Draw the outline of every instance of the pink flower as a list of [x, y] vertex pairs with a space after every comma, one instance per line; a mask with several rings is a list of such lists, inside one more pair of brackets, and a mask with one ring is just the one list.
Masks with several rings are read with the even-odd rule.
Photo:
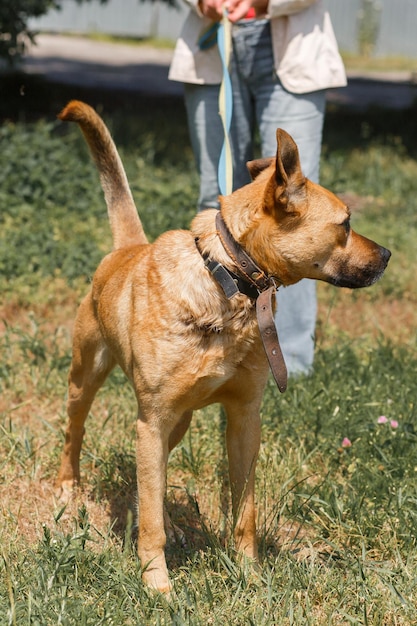
[[386, 416], [382, 415], [378, 417], [377, 423], [380, 424], [384, 424], [388, 422], [388, 420]]
[[352, 446], [352, 443], [349, 438], [345, 437], [342, 441], [341, 445], [343, 449], [344, 448], [347, 448]]
[[390, 423], [391, 427], [394, 429], [398, 428], [398, 421], [395, 420], [391, 420]]

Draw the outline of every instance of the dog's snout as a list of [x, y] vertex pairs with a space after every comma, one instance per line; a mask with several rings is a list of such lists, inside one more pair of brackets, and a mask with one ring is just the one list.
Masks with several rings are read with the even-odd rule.
[[363, 264], [353, 264], [348, 261], [344, 264], [337, 266], [337, 274], [325, 279], [329, 282], [340, 287], [345, 287], [353, 289], [372, 286], [383, 274], [391, 256], [391, 251], [370, 240], [359, 236], [359, 241], [365, 242], [366, 249], [368, 247], [368, 255], [363, 254]]

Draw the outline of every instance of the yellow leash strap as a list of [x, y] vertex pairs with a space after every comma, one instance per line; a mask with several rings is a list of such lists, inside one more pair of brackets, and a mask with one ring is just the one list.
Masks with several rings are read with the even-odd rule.
[[231, 51], [231, 24], [227, 16], [227, 10], [223, 9], [223, 17], [218, 29], [217, 38], [219, 51], [222, 63], [223, 75], [219, 96], [219, 112], [223, 126], [224, 140], [218, 166], [218, 177], [220, 192], [223, 195], [228, 195], [232, 193], [233, 187], [233, 165], [229, 134], [231, 122], [233, 105], [232, 98], [232, 88], [229, 70]]

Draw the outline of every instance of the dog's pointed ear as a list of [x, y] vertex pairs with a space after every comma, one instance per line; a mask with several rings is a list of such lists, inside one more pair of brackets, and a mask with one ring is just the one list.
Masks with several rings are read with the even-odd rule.
[[306, 180], [302, 172], [297, 145], [290, 135], [285, 131], [281, 129], [277, 129], [276, 135], [277, 141], [277, 150], [275, 163], [276, 167], [273, 182], [274, 187], [273, 200], [274, 208], [286, 211], [296, 212], [295, 207], [299, 202], [290, 202], [300, 199], [303, 195]]
[[269, 167], [273, 163], [275, 159], [274, 157], [269, 157], [267, 158], [263, 158], [250, 161], [247, 162], [246, 165], [249, 171], [252, 180], [255, 180], [259, 174]]
[[276, 181], [278, 186], [287, 186], [290, 180], [297, 176], [302, 176], [301, 168], [298, 149], [296, 143], [288, 133], [282, 129], [277, 129], [276, 134], [277, 143], [276, 164]]

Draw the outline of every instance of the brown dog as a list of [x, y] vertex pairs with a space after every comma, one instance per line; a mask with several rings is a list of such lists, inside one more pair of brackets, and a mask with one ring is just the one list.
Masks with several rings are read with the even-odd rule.
[[[117, 150], [102, 120], [88, 105], [73, 100], [60, 114], [60, 120], [79, 122], [100, 173], [114, 241], [114, 251], [104, 258], [95, 274], [91, 290], [81, 304], [75, 322], [72, 363], [69, 377], [68, 424], [58, 483], [62, 490], [69, 490], [80, 480], [79, 461], [85, 421], [96, 393], [114, 366], [119, 364], [134, 387], [139, 407], [137, 423], [137, 472], [139, 507], [139, 551], [145, 583], [164, 593], [171, 589], [165, 560], [164, 499], [168, 454], [186, 432], [194, 410], [216, 402], [222, 403], [227, 413], [227, 445], [235, 527], [234, 532], [236, 548], [252, 559], [257, 557], [254, 498], [254, 473], [260, 442], [260, 405], [269, 367], [258, 330], [253, 289], [255, 276], [247, 277], [225, 249], [215, 224], [217, 210], [201, 211], [193, 221], [191, 229], [165, 232], [151, 245], [146, 240]], [[391, 252], [349, 229], [349, 210], [334, 194], [306, 179], [301, 172], [297, 147], [287, 132], [277, 130], [277, 157], [248, 163], [253, 182], [221, 200], [221, 215], [234, 240], [260, 267], [264, 276], [280, 285], [290, 285], [305, 277], [351, 288], [369, 286], [383, 274]], [[252, 293], [240, 291], [228, 297], [207, 267], [212, 259], [236, 282], [252, 283]]]

